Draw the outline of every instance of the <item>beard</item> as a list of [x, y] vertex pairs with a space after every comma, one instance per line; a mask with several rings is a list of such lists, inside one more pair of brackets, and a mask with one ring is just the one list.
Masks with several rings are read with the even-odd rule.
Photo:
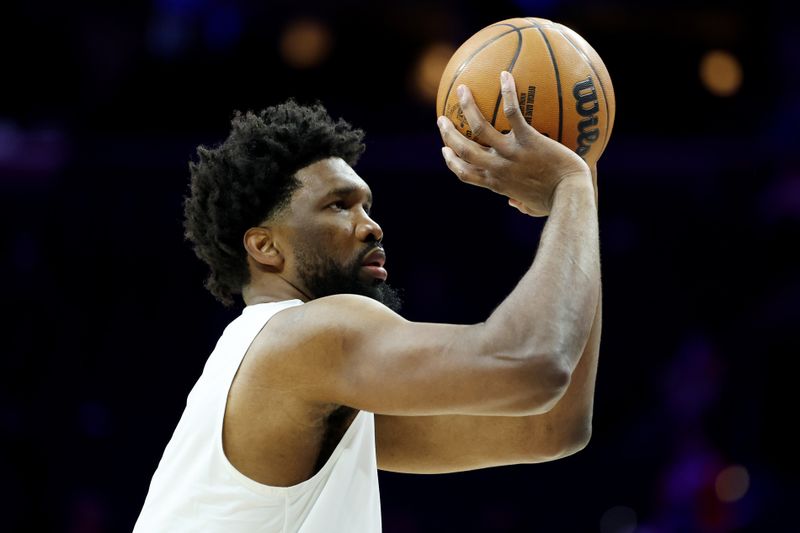
[[304, 247], [297, 250], [298, 270], [301, 279], [310, 292], [313, 299], [336, 294], [356, 294], [372, 298], [396, 312], [402, 307], [402, 300], [398, 291], [380, 279], [362, 280], [359, 276], [364, 259], [370, 251], [374, 250], [375, 246], [369, 246], [352, 261], [343, 265], [338, 263], [331, 258]]

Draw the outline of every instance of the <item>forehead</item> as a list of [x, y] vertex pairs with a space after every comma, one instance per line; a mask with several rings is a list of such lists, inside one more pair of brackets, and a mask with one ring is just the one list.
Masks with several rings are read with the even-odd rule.
[[328, 158], [309, 165], [297, 171], [296, 176], [303, 186], [297, 192], [297, 199], [307, 199], [313, 201], [325, 196], [337, 190], [354, 189], [360, 191], [367, 197], [371, 199], [371, 190], [363, 179], [341, 158]]

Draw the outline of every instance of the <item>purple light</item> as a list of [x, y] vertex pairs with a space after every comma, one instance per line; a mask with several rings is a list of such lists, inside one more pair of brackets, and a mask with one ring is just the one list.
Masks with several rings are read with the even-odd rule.
[[790, 219], [800, 219], [800, 175], [796, 174], [784, 175], [769, 185], [760, 198], [760, 210], [762, 218], [768, 222], [773, 223], [783, 218]]
[[65, 164], [67, 157], [67, 143], [64, 135], [60, 130], [50, 127], [41, 127], [27, 130], [19, 128], [14, 124], [0, 119], [0, 186], [11, 183], [15, 185], [39, 185], [48, 183]]

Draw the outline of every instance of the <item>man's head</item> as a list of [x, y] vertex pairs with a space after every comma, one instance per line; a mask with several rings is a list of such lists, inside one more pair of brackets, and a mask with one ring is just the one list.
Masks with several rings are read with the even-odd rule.
[[[190, 163], [191, 191], [185, 202], [185, 229], [198, 257], [209, 265], [211, 271], [206, 286], [215, 297], [227, 305], [246, 287], [266, 290], [276, 282], [289, 286], [308, 299], [339, 293], [355, 293], [373, 297], [396, 309], [400, 299], [383, 281], [381, 249], [382, 230], [369, 216], [372, 192], [352, 168], [364, 150], [363, 133], [342, 120], [333, 121], [321, 105], [301, 106], [291, 100], [255, 114], [237, 112], [232, 121], [232, 130], [227, 139], [216, 148], [198, 147], [199, 161]], [[363, 265], [373, 262], [371, 269]]]

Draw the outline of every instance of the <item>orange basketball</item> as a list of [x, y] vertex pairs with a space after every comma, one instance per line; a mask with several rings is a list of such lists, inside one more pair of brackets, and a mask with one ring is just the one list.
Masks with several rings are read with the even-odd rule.
[[459, 104], [456, 89], [461, 83], [469, 87], [480, 110], [489, 122], [499, 131], [506, 132], [511, 127], [503, 114], [499, 74], [505, 69], [514, 76], [521, 110], [528, 122], [540, 132], [572, 149], [590, 165], [596, 162], [607, 145], [614, 122], [615, 102], [611, 79], [599, 55], [579, 34], [564, 26], [545, 19], [528, 17], [508, 19], [486, 27], [471, 37], [455, 52], [445, 69], [438, 88], [437, 114], [447, 116], [463, 134], [471, 138], [471, 132]]

